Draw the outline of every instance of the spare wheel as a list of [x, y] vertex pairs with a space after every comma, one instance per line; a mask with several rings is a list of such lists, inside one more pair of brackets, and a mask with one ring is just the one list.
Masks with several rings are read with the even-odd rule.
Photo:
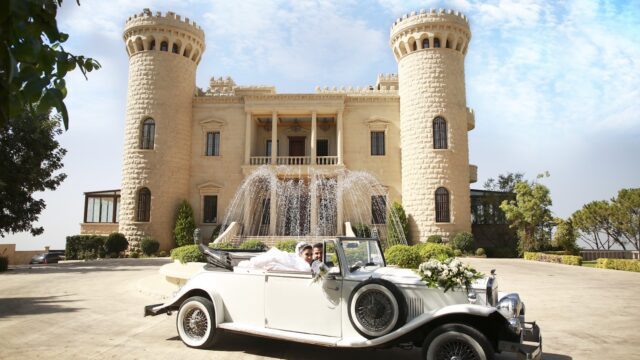
[[379, 279], [370, 279], [361, 283], [354, 288], [349, 299], [349, 317], [352, 324], [356, 331], [366, 338], [371, 339], [385, 335], [402, 326], [406, 321], [406, 304], [404, 296], [396, 286], [387, 281]]

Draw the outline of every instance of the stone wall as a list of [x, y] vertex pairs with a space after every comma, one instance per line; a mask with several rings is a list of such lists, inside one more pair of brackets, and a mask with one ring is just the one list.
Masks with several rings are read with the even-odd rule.
[[102, 235], [107, 236], [112, 233], [119, 231], [119, 223], [81, 223], [80, 234], [83, 235]]
[[9, 265], [23, 265], [28, 264], [33, 256], [40, 254], [44, 252], [48, 251], [48, 249], [37, 250], [19, 251], [16, 250], [16, 244], [0, 244], [0, 256], [7, 257], [9, 261]]

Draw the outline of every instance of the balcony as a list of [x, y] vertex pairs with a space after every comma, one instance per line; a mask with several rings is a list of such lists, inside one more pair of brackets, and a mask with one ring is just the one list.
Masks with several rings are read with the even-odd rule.
[[[310, 156], [276, 156], [276, 165], [312, 165], [312, 161]], [[250, 158], [249, 165], [255, 166], [266, 165], [271, 165], [272, 161], [271, 156], [254, 156]], [[317, 156], [316, 161], [314, 165], [338, 165], [338, 156]]]

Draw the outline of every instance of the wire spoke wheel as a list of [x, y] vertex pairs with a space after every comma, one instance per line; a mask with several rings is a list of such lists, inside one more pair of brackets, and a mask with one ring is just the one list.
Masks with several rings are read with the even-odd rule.
[[187, 346], [197, 348], [207, 348], [212, 346], [217, 340], [219, 332], [216, 331], [215, 310], [210, 299], [198, 296], [194, 296], [184, 301], [180, 307], [176, 321], [178, 333], [181, 339]]
[[203, 338], [207, 331], [208, 325], [208, 320], [206, 315], [202, 310], [195, 308], [188, 311], [183, 321], [183, 326], [187, 335], [195, 340], [199, 340]]
[[478, 355], [472, 346], [468, 343], [460, 341], [450, 341], [449, 343], [443, 344], [439, 350], [436, 355], [436, 360], [480, 360]]

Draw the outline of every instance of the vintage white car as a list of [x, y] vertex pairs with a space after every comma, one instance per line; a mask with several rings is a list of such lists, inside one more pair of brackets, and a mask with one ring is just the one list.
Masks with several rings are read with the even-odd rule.
[[177, 332], [187, 347], [206, 348], [214, 346], [222, 330], [331, 347], [380, 348], [395, 346], [409, 347], [414, 346], [422, 347], [423, 359], [492, 359], [497, 352], [512, 352], [518, 354], [518, 359], [541, 359], [542, 345], [539, 327], [533, 322], [524, 322], [525, 307], [516, 293], [499, 294], [495, 275], [477, 280], [471, 289], [443, 290], [426, 286], [414, 271], [386, 266], [379, 241], [371, 239], [338, 238], [324, 241], [324, 258], [329, 270], [322, 281], [312, 283], [313, 272], [279, 271], [241, 268], [235, 265], [239, 259], [255, 256], [259, 253], [211, 250], [207, 246], [199, 245], [209, 262], [203, 271], [193, 276], [168, 303], [145, 306], [145, 316], [177, 311]]

